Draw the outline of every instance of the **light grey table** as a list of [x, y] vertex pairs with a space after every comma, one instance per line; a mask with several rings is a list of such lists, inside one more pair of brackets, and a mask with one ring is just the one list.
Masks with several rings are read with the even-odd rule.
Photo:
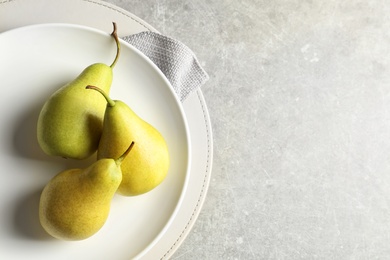
[[108, 0], [112, 3], [129, 11], [148, 22], [162, 33], [182, 41], [192, 49], [210, 76], [209, 80], [202, 88], [209, 109], [214, 135], [214, 155], [213, 170], [208, 195], [199, 217], [190, 234], [172, 259], [384, 259], [390, 257], [390, 15], [390, 2], [382, 0], [321, 1], [317, 0], [265, 1], [198, 0], [194, 1]]

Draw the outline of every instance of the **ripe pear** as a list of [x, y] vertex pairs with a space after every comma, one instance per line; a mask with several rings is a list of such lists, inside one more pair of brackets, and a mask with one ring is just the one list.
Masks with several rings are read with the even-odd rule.
[[145, 193], [157, 187], [165, 178], [168, 172], [170, 161], [168, 148], [165, 139], [158, 130], [138, 116], [127, 104], [119, 100], [113, 100], [101, 89], [95, 86], [88, 86], [85, 88], [95, 90], [101, 93], [107, 101], [107, 106], [105, 111], [102, 135], [99, 144], [97, 155], [97, 159], [116, 157], [126, 149], [126, 145], [130, 140], [134, 140], [138, 145], [132, 150], [132, 156], [125, 158], [121, 165], [122, 173], [122, 181], [118, 189], [118, 193], [127, 196], [133, 196]]
[[84, 169], [72, 169], [61, 172], [51, 179], [44, 188], [41, 194], [39, 208], [39, 216], [41, 224], [48, 234], [58, 239], [65, 240], [83, 240], [93, 235], [101, 229], [108, 217], [112, 200], [122, 179], [122, 175], [120, 165], [133, 147], [134, 143], [133, 141], [123, 155], [116, 160], [108, 158], [98, 160], [88, 167]]
[[54, 92], [41, 109], [37, 124], [37, 137], [39, 145], [46, 154], [56, 156], [75, 159], [84, 159], [92, 155], [97, 149], [102, 129], [104, 113], [106, 105], [106, 101], [96, 93], [92, 93], [85, 90], [85, 86], [89, 84], [95, 84], [101, 86], [105, 91], [109, 92], [111, 87], [113, 76], [113, 69], [118, 59], [120, 52], [120, 45], [116, 31], [116, 24], [113, 23], [114, 29], [111, 34], [114, 38], [116, 43], [117, 49], [116, 57], [110, 66], [102, 63], [96, 63], [89, 66], [82, 71], [75, 79]]

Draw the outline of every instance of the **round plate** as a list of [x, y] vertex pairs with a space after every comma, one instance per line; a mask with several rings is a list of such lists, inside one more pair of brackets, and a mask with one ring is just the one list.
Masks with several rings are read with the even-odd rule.
[[[182, 203], [173, 219], [171, 224], [153, 245], [147, 248], [139, 255], [141, 259], [165, 259], [172, 255], [180, 245], [190, 231], [197, 218], [205, 199], [209, 184], [212, 165], [212, 158], [213, 150], [211, 124], [202, 91], [199, 89], [188, 96], [183, 105], [184, 111], [188, 124], [191, 142], [191, 165], [189, 179], [189, 184], [185, 192]], [[91, 0], [69, 0], [65, 1], [55, 0], [51, 1], [39, 0], [13, 0], [9, 1], [0, 1], [0, 15], [2, 21], [0, 25], [0, 32], [19, 27], [32, 24], [60, 22], [64, 23], [85, 25], [99, 29], [108, 33], [112, 28], [112, 21], [117, 22], [120, 37], [143, 31], [156, 31], [152, 26], [129, 12], [106, 2]], [[129, 248], [132, 246], [129, 242], [125, 248], [118, 247], [116, 251], [122, 255], [126, 255], [125, 260], [131, 257]], [[0, 257], [8, 250], [24, 250], [14, 244], [7, 244], [11, 249], [4, 250], [6, 245], [0, 242]], [[16, 216], [13, 220], [9, 219], [7, 224], [9, 230], [19, 222]], [[24, 235], [21, 239], [30, 240], [37, 244], [42, 243]], [[29, 231], [30, 227], [27, 222], [23, 228]], [[26, 208], [23, 213], [27, 214], [32, 208]], [[34, 196], [28, 196], [26, 200], [34, 200]], [[6, 214], [2, 212], [1, 219], [5, 218]], [[3, 197], [9, 196], [0, 191]], [[5, 227], [0, 233], [7, 232]], [[73, 256], [76, 260], [82, 257]], [[56, 258], [60, 258], [59, 254], [55, 254]], [[112, 252], [113, 257], [117, 256]], [[115, 238], [111, 239], [115, 243]]]
[[[142, 118], [157, 128], [164, 137], [167, 143], [171, 160], [168, 176], [163, 183], [153, 190], [143, 195], [132, 197], [114, 196], [109, 218], [103, 228], [94, 236], [78, 243], [55, 241], [45, 234], [40, 226], [38, 215], [39, 193], [47, 182], [56, 174], [64, 169], [86, 167], [95, 161], [96, 156], [84, 161], [50, 157], [44, 154], [40, 149], [36, 139], [36, 123], [41, 108], [45, 100], [60, 87], [75, 78], [85, 67], [96, 62], [110, 64], [116, 52], [115, 42], [109, 34], [85, 27], [63, 24], [47, 24], [23, 27], [0, 34], [0, 68], [1, 72], [0, 81], [5, 86], [0, 105], [0, 120], [3, 124], [0, 140], [0, 158], [4, 158], [0, 189], [3, 194], [0, 201], [0, 210], [6, 215], [0, 222], [2, 227], [11, 227], [0, 235], [1, 244], [7, 249], [2, 250], [7, 256], [25, 258], [35, 256], [40, 259], [52, 259], [54, 255], [80, 256], [86, 259], [109, 258], [115, 253], [119, 260], [128, 256], [134, 257], [150, 247], [163, 235], [177, 211], [188, 180], [190, 160], [190, 143], [186, 120], [181, 105], [168, 81], [156, 66], [141, 53], [128, 44], [122, 41], [121, 54], [114, 70], [114, 78], [111, 89], [111, 97], [125, 102]], [[14, 108], [9, 108], [9, 99], [16, 100]], [[9, 225], [11, 220], [16, 220], [13, 225]], [[119, 247], [127, 250], [117, 251]], [[12, 248], [24, 248], [16, 251]]]

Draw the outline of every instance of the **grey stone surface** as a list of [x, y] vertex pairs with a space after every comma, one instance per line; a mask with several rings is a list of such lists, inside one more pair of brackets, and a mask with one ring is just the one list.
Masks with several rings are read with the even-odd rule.
[[147, 0], [109, 0], [109, 2], [128, 10], [146, 21], [164, 34], [182, 41], [193, 50], [210, 76], [209, 80], [202, 88], [209, 109], [214, 135], [214, 157], [212, 177], [207, 198], [199, 217], [191, 232], [172, 259], [385, 259], [390, 257], [390, 12], [390, 2], [382, 0], [361, 1], [277, 0], [273, 1], [187, 0], [155, 1]]

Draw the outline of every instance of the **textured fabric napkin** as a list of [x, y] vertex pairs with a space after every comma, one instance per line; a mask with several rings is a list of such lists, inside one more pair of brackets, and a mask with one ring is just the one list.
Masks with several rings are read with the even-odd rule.
[[123, 38], [126, 41], [142, 52], [144, 54], [158, 67], [170, 82], [179, 98], [183, 102], [190, 93], [198, 88], [202, 85], [209, 79], [208, 75], [200, 65], [194, 53], [184, 44], [172, 38], [153, 32], [143, 32], [127, 36]]

